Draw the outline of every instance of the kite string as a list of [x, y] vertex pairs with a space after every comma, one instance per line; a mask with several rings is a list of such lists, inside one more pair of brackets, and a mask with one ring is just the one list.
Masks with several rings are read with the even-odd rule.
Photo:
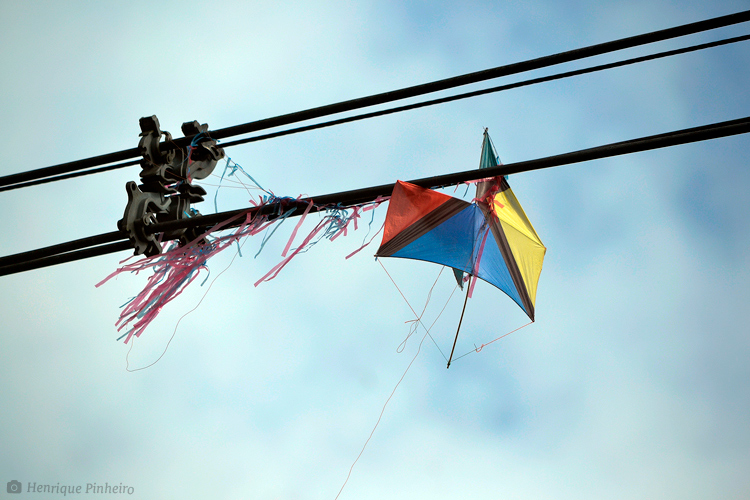
[[[170, 338], [162, 353], [155, 361], [148, 365], [140, 368], [133, 369], [129, 369], [129, 356], [135, 341], [134, 340], [130, 347], [126, 356], [126, 370], [130, 373], [146, 369], [156, 364], [166, 353], [171, 343], [175, 336], [180, 323], [185, 317], [193, 312], [201, 305], [211, 288], [218, 278], [228, 270], [232, 265], [237, 256], [241, 253], [239, 248], [225, 269], [214, 278], [195, 307], [181, 316], [177, 322]], [[244, 240], [241, 245], [243, 245], [248, 240]]]
[[[364, 444], [362, 449], [352, 464], [345, 480], [340, 490], [334, 500], [337, 500], [346, 485], [347, 484], [355, 465], [364, 452], [368, 443], [371, 439], [381, 420], [386, 407], [392, 398], [400, 384], [403, 380], [414, 362], [421, 351], [421, 348], [425, 339], [429, 335], [431, 339], [435, 342], [430, 333], [430, 331], [441, 315], [458, 287], [458, 285], [456, 285], [443, 308], [431, 325], [429, 329], [425, 327], [426, 332], [420, 342], [416, 353], [399, 380], [388, 398], [384, 404], [377, 421], [369, 436]], [[405, 297], [381, 262], [381, 265], [404, 299], [409, 306], [413, 313], [414, 311]], [[436, 342], [435, 344], [445, 359], [445, 356], [440, 349]], [[421, 323], [420, 319], [414, 321]], [[430, 294], [432, 292], [431, 288]], [[440, 274], [438, 276], [439, 279]], [[424, 324], [422, 324], [423, 328]]]
[[435, 281], [429, 291], [422, 311], [419, 316], [412, 320], [406, 322], [411, 324], [408, 334], [401, 344], [397, 347], [397, 352], [400, 353], [405, 349], [408, 339], [415, 333], [422, 318], [430, 302], [432, 293], [443, 271], [444, 267], [441, 267], [440, 271]]
[[345, 480], [340, 490], [334, 500], [337, 500], [347, 483], [351, 475], [353, 468], [363, 453], [367, 445], [372, 437], [380, 422], [384, 413], [386, 407], [395, 393], [400, 384], [403, 380], [414, 362], [421, 351], [422, 344], [429, 334], [429, 330], [427, 330], [419, 345], [416, 353], [404, 372], [388, 398], [383, 406], [377, 421], [358, 456], [352, 464]]
[[[447, 302], [436, 319], [430, 327], [430, 329], [427, 328], [421, 320], [419, 315], [415, 311], [400, 289], [386, 269], [382, 263], [380, 259], [378, 259], [378, 262], [386, 273], [408, 306], [419, 322], [429, 335], [429, 331], [445, 309]], [[430, 335], [431, 339], [441, 354], [447, 362], [447, 358], [446, 357], [433, 337]], [[457, 287], [456, 285], [448, 300], [449, 301], [452, 297], [454, 292]], [[411, 336], [412, 332], [408, 335]]]
[[454, 359], [453, 362], [474, 352], [478, 353], [481, 352], [484, 347], [501, 339], [527, 326], [531, 325], [535, 321], [530, 321], [530, 322], [509, 332], [502, 335], [487, 343], [483, 343], [480, 347], [476, 347], [472, 350]]

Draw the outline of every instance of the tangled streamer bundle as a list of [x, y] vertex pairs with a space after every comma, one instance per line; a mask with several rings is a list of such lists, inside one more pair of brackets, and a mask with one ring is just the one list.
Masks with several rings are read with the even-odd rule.
[[[224, 227], [244, 215], [245, 221], [231, 234], [216, 238], [212, 238], [206, 233], [183, 247], [173, 243], [165, 253], [122, 266], [96, 285], [98, 287], [122, 273], [136, 273], [150, 270], [154, 273], [149, 278], [146, 285], [140, 293], [124, 305], [116, 325], [119, 332], [129, 326], [129, 330], [123, 336], [126, 344], [134, 335], [138, 337], [157, 316], [164, 306], [182, 293], [199, 275], [201, 269], [208, 271], [207, 263], [210, 258], [246, 236], [262, 231], [268, 222], [266, 217], [253, 217], [249, 213], [237, 216], [219, 225]], [[219, 230], [218, 226], [211, 231]], [[128, 262], [129, 258], [120, 263]]]
[[[151, 270], [152, 274], [141, 292], [123, 306], [116, 325], [118, 331], [127, 330], [118, 340], [124, 337], [127, 344], [133, 336], [139, 337], [165, 306], [179, 295], [198, 278], [201, 270], [209, 271], [208, 260], [236, 243], [239, 251], [240, 241], [247, 237], [266, 232], [256, 256], [260, 253], [268, 240], [285, 220], [296, 211], [301, 202], [301, 198], [277, 197], [266, 190], [267, 195], [261, 196], [258, 201], [250, 200], [254, 207], [215, 226], [194, 240], [183, 246], [173, 243], [165, 253], [123, 265], [95, 286], [98, 287], [122, 273], [136, 273]], [[342, 235], [346, 236], [349, 226], [353, 223], [355, 231], [362, 212], [372, 210], [388, 199], [380, 197], [373, 201], [350, 207], [336, 207], [317, 206], [309, 200], [282, 253], [283, 259], [254, 284], [274, 279], [285, 266], [297, 255], [304, 252], [323, 239], [334, 240]], [[291, 248], [298, 232], [312, 208], [325, 215], [297, 247]], [[218, 237], [210, 235], [235, 224], [239, 220], [243, 221], [232, 233]], [[369, 244], [380, 231], [347, 257], [351, 257]], [[270, 215], [261, 215], [262, 209], [267, 206], [275, 208]], [[119, 264], [124, 264], [129, 258]]]

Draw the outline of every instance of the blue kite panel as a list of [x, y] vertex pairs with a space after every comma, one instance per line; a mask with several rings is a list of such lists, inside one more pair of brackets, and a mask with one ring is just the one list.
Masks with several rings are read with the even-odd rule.
[[[487, 231], [484, 215], [478, 205], [472, 204], [457, 214], [390, 256], [426, 261], [448, 266], [472, 274], [473, 264], [479, 251], [484, 236]], [[522, 302], [501, 252], [491, 232], [488, 232], [477, 274], [480, 278], [501, 289], [523, 308]]]
[[521, 308], [525, 310], [519, 293], [510, 273], [507, 265], [491, 231], [489, 231], [479, 263], [478, 277], [499, 288], [517, 303]]
[[393, 254], [393, 257], [409, 258], [438, 263], [470, 272], [472, 263], [472, 253], [474, 246], [475, 232], [474, 228], [475, 206], [470, 205], [465, 209]]

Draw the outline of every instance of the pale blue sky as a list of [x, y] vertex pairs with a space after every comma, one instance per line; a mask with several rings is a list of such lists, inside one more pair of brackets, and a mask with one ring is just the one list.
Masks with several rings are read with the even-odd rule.
[[[510, 183], [548, 250], [536, 300], [537, 323], [458, 361], [449, 369], [429, 339], [395, 394], [340, 498], [741, 498], [750, 494], [750, 382], [748, 326], [750, 263], [749, 137], [740, 136], [511, 176]], [[366, 229], [319, 245], [292, 261], [276, 280], [252, 287], [279, 259], [293, 226], [282, 227], [255, 260], [260, 239], [248, 239], [245, 252], [213, 285], [198, 309], [183, 319], [165, 357], [149, 370], [125, 372], [126, 346], [115, 341], [118, 307], [140, 290], [146, 277], [125, 276], [96, 289], [127, 252], [0, 278], [3, 347], [0, 351], [0, 487], [9, 480], [50, 484], [123, 483], [134, 487], [132, 498], [227, 498], [333, 499], [423, 336], [418, 332], [398, 354], [412, 315], [373, 255], [378, 242], [348, 261], [343, 258], [362, 243]], [[6, 152], [0, 176], [137, 146], [139, 117], [157, 114], [163, 128], [177, 135], [182, 121], [200, 120], [215, 129], [749, 9], [750, 2], [306, 2], [67, 2], [5, 2], [0, 5], [0, 115]], [[745, 43], [230, 149], [230, 157], [277, 195], [323, 194], [477, 168], [484, 127], [488, 127], [502, 161], [511, 163], [749, 115], [750, 51]], [[125, 182], [138, 179], [138, 167], [0, 194], [3, 255], [114, 230], [126, 204]], [[499, 290], [481, 282], [469, 302], [456, 352], [464, 353], [527, 322], [522, 311]], [[149, 364], [161, 354], [180, 317], [193, 308], [232, 257], [229, 252], [210, 262], [211, 278], [172, 303], [134, 345], [129, 360], [134, 367]], [[384, 264], [415, 307], [422, 306], [440, 268], [430, 264], [384, 259]], [[540, 72], [536, 75], [749, 32], [740, 25]], [[455, 295], [431, 333], [444, 351], [449, 351], [463, 301]], [[454, 287], [453, 278], [443, 274], [424, 318], [431, 323]], [[247, 206], [247, 192], [221, 189], [219, 209]], [[385, 205], [376, 212], [373, 228], [383, 223]], [[195, 208], [212, 213], [209, 201]]]

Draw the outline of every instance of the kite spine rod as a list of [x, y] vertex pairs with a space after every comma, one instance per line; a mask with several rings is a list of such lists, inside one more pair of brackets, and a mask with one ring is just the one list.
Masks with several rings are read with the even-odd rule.
[[[750, 117], [738, 119], [620, 142], [553, 156], [482, 169], [478, 169], [413, 180], [408, 182], [427, 188], [445, 187], [483, 178], [519, 173], [628, 154], [741, 134], [750, 132]], [[125, 232], [116, 231], [0, 258], [0, 276], [6, 275], [105, 254], [132, 248]], [[320, 196], [299, 200], [300, 206], [307, 206], [309, 202], [314, 200], [313, 211], [325, 210], [329, 206], [345, 207], [368, 202], [380, 196], [388, 196], [392, 191], [394, 183]], [[242, 214], [272, 214], [275, 208], [272, 204], [260, 208], [253, 208], [230, 211], [198, 217], [149, 225], [144, 229], [151, 234], [177, 229], [199, 226], [210, 227]], [[222, 230], [240, 226], [242, 219], [236, 223], [222, 226]], [[300, 215], [301, 210], [289, 216]]]
[[[625, 38], [502, 66], [365, 97], [349, 100], [212, 131], [210, 135], [214, 139], [221, 139], [277, 127], [419, 96], [497, 78], [525, 72], [630, 48], [750, 21], [750, 10]], [[116, 162], [124, 162], [141, 155], [137, 147], [121, 151], [15, 174], [0, 177], [0, 187], [16, 185], [25, 182], [87, 169]], [[173, 140], [163, 147], [172, 149], [189, 145], [192, 136]], [[132, 163], [128, 162], [111, 168], [118, 168]]]

